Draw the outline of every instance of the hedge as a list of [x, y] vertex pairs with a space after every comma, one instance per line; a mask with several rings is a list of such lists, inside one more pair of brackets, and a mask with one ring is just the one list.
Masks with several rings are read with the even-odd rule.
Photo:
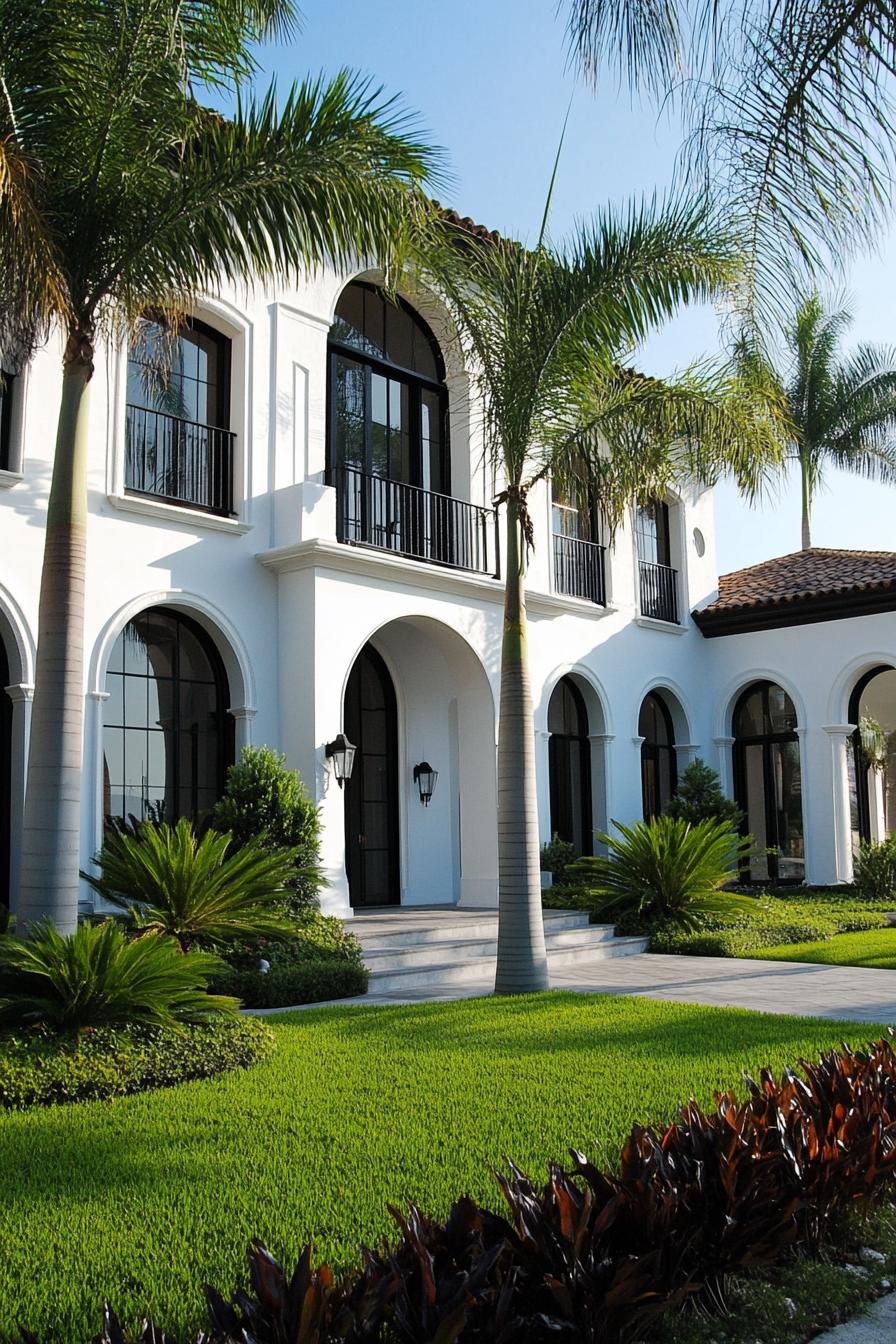
[[[538, 1184], [513, 1166], [495, 1176], [507, 1206], [503, 1217], [462, 1196], [443, 1221], [429, 1218], [411, 1203], [404, 1211], [389, 1207], [398, 1231], [393, 1245], [364, 1252], [362, 1267], [339, 1281], [327, 1265], [313, 1267], [310, 1244], [289, 1277], [258, 1242], [250, 1247], [250, 1288], [230, 1299], [206, 1287], [210, 1329], [199, 1337], [206, 1344], [280, 1344], [286, 1339], [308, 1344], [378, 1344], [385, 1339], [454, 1343], [605, 1344], [641, 1337], [661, 1315], [691, 1302], [713, 1315], [724, 1309], [727, 1276], [800, 1255], [822, 1258], [850, 1215], [892, 1187], [896, 1166], [896, 1053], [884, 1040], [862, 1053], [844, 1047], [776, 1080], [767, 1070], [748, 1084], [746, 1101], [724, 1092], [709, 1112], [690, 1101], [667, 1128], [634, 1126], [614, 1167], [602, 1171], [573, 1149], [570, 1164], [551, 1163], [547, 1184]], [[122, 1340], [118, 1323], [107, 1307], [103, 1340]], [[142, 1339], [158, 1343], [162, 1333], [147, 1323]]]
[[275, 1041], [269, 1029], [256, 1019], [246, 1018], [174, 1029], [132, 1026], [121, 1028], [86, 1028], [75, 1036], [59, 1035], [40, 1028], [0, 1037], [0, 1107], [8, 1109], [109, 1098], [213, 1076], [237, 1068], [246, 1068], [270, 1054]]
[[363, 965], [347, 959], [329, 957], [273, 963], [267, 973], [242, 967], [230, 966], [212, 976], [209, 985], [209, 992], [238, 997], [247, 1008], [289, 1007], [295, 1005], [332, 1000], [366, 994], [369, 974]]

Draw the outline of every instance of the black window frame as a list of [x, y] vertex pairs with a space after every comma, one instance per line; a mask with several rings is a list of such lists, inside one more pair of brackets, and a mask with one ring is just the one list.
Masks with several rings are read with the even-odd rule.
[[[591, 856], [594, 851], [593, 793], [592, 784], [590, 727], [587, 706], [581, 690], [571, 677], [565, 675], [557, 683], [552, 692], [548, 708], [548, 724], [550, 735], [548, 743], [549, 791], [551, 818], [551, 832], [569, 843], [574, 843], [573, 827], [565, 824], [570, 818], [565, 817], [561, 797], [570, 794], [570, 804], [574, 806], [569, 787], [561, 787], [560, 776], [562, 772], [569, 776], [571, 753], [575, 746], [579, 751], [580, 777], [579, 805], [582, 842], [581, 855]], [[550, 730], [551, 706], [557, 694], [569, 694], [574, 709], [578, 731], [573, 733]]]
[[0, 364], [0, 471], [14, 471], [12, 451], [13, 406], [21, 376]]
[[[748, 684], [738, 695], [731, 714], [732, 750], [735, 801], [743, 814], [741, 834], [750, 835], [747, 778], [747, 747], [756, 746], [762, 748], [762, 770], [766, 844], [768, 848], [768, 881], [775, 885], [801, 885], [805, 880], [805, 816], [803, 802], [803, 778], [802, 757], [799, 749], [798, 718], [795, 704], [785, 687], [768, 679], [759, 679]], [[787, 743], [796, 743], [798, 750], [803, 850], [803, 876], [781, 877], [779, 861], [779, 830], [777, 813], [774, 805], [775, 797], [774, 768], [771, 747]], [[747, 702], [757, 691], [762, 692], [762, 706], [763, 724], [769, 728], [760, 733], [739, 733], [738, 722]], [[793, 728], [777, 730], [773, 729], [769, 696], [771, 690], [782, 690], [791, 707], [794, 723]], [[741, 868], [741, 876], [744, 880], [761, 884], [767, 879], [750, 877], [749, 859]]]
[[[638, 558], [643, 562], [673, 568], [672, 563], [670, 512], [669, 504], [664, 499], [654, 498], [637, 507], [635, 524]], [[650, 517], [655, 526], [652, 531], [647, 531], [643, 525], [644, 517]], [[647, 543], [651, 543], [656, 552], [655, 558], [647, 553]], [[652, 514], [647, 510], [653, 510]]]
[[[670, 798], [677, 792], [678, 768], [674, 723], [668, 704], [655, 689], [646, 694], [639, 709], [639, 736], [643, 737], [641, 748], [641, 771], [642, 811], [645, 822], [662, 814], [668, 800], [661, 800], [658, 784], [661, 777], [660, 767], [666, 752], [669, 771]], [[666, 731], [668, 742], [662, 743], [641, 733], [642, 717], [648, 705], [657, 710]], [[655, 786], [652, 791], [648, 770], [644, 767], [653, 764], [653, 781]], [[655, 799], [649, 796], [651, 791], [656, 794]]]
[[[223, 332], [200, 319], [191, 316], [184, 319], [179, 326], [179, 337], [184, 331], [196, 333], [210, 339], [217, 348], [217, 365], [218, 373], [215, 403], [217, 424], [204, 421], [186, 422], [200, 424], [207, 428], [231, 432], [231, 393], [233, 340]], [[161, 327], [167, 325], [158, 314], [145, 314], [145, 320]], [[158, 407], [129, 401], [128, 404], [143, 410], [163, 412]], [[134, 347], [128, 346], [128, 365], [146, 363], [134, 357]]]
[[850, 696], [848, 714], [848, 722], [856, 725], [850, 739], [853, 755], [857, 819], [859, 839], [866, 842], [871, 841], [871, 828], [870, 824], [871, 812], [868, 784], [868, 775], [869, 763], [862, 743], [860, 726], [861, 712], [861, 699], [868, 686], [882, 673], [896, 673], [896, 667], [889, 664], [878, 664], [864, 673], [855, 686]]

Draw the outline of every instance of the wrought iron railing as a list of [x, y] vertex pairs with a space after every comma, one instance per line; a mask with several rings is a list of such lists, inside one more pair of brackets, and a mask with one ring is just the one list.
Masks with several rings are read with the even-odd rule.
[[338, 538], [341, 542], [373, 547], [439, 565], [494, 576], [500, 574], [496, 511], [451, 497], [348, 467], [338, 467], [336, 471]]
[[154, 410], [128, 405], [126, 409], [125, 488], [129, 491], [223, 515], [233, 513], [233, 480], [234, 434], [226, 430], [190, 421]]
[[555, 589], [558, 593], [581, 598], [602, 606], [606, 606], [605, 560], [605, 546], [557, 533], [553, 534], [554, 577]]
[[640, 568], [640, 615], [675, 624], [679, 624], [677, 581], [677, 572], [674, 568], [641, 560], [639, 564]]

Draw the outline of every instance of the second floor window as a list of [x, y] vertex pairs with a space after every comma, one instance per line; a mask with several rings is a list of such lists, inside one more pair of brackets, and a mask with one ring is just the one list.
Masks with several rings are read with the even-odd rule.
[[127, 490], [220, 514], [233, 512], [233, 436], [230, 430], [230, 383], [231, 343], [224, 335], [196, 319], [188, 320], [174, 336], [161, 322], [146, 319], [129, 351], [127, 378], [127, 420], [125, 482]]
[[636, 514], [636, 531], [639, 559], [647, 563], [671, 567], [671, 553], [669, 519], [669, 507], [665, 502], [658, 500], [651, 500], [639, 507]]
[[17, 379], [15, 374], [0, 364], [0, 470], [13, 470], [12, 449], [12, 409]]

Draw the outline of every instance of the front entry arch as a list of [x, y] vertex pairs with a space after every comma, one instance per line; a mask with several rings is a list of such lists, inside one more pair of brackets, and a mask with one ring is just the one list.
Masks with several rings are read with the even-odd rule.
[[396, 697], [392, 679], [380, 654], [369, 643], [360, 651], [349, 677], [345, 694], [344, 722], [346, 735], [356, 747], [355, 765], [345, 788], [346, 867], [351, 907], [381, 906], [400, 903], [397, 716]]

